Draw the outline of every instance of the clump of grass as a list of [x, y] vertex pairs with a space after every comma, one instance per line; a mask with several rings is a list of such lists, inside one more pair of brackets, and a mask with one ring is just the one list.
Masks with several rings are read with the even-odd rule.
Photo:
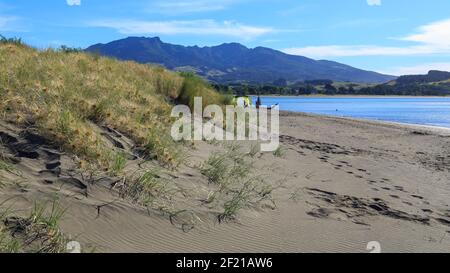
[[248, 155], [252, 158], [253, 158], [260, 152], [260, 148], [259, 144], [253, 144], [250, 148], [250, 152], [249, 150]]
[[14, 45], [21, 46], [23, 45], [23, 41], [19, 38], [14, 37], [10, 38], [6, 38], [5, 36], [1, 35], [0, 36], [0, 43], [5, 44], [10, 44]]
[[242, 152], [240, 146], [231, 144], [225, 147], [227, 151], [213, 153], [208, 159], [201, 167], [201, 173], [207, 177], [211, 183], [222, 185], [227, 184], [227, 181], [232, 180], [239, 179], [247, 176], [253, 164], [245, 159], [245, 153]]
[[10, 237], [4, 229], [4, 227], [0, 226], [0, 253], [18, 253], [20, 250], [20, 245], [19, 241], [15, 239]]
[[202, 167], [201, 171], [204, 176], [208, 177], [208, 178], [211, 183], [219, 183], [225, 180], [230, 171], [230, 167], [228, 159], [225, 154], [214, 153], [214, 154], [210, 156], [206, 162]]
[[203, 107], [214, 104], [217, 105], [223, 105], [230, 104], [231, 100], [230, 97], [224, 96], [214, 91], [212, 87], [208, 85], [205, 81], [195, 75], [195, 74], [187, 72], [183, 72], [179, 74], [184, 78], [184, 80], [178, 100], [179, 103], [187, 105], [193, 110], [194, 104], [194, 97], [202, 97]]
[[83, 52], [83, 49], [79, 48], [75, 48], [66, 46], [67, 45], [63, 45], [59, 48], [59, 52], [60, 51], [67, 54], [74, 53], [79, 53]]
[[244, 183], [244, 184], [232, 197], [229, 201], [225, 202], [224, 206], [224, 212], [219, 215], [218, 218], [219, 222], [221, 222], [228, 219], [233, 219], [236, 215], [240, 209], [245, 208], [248, 204], [250, 200], [252, 181], [248, 181]]
[[124, 183], [125, 184], [121, 185], [120, 192], [121, 197], [126, 198], [130, 198], [134, 202], [147, 206], [151, 205], [158, 198], [165, 195], [167, 191], [167, 184], [164, 180], [159, 174], [157, 170], [148, 170], [144, 172], [136, 174], [130, 177], [126, 178]]
[[2, 158], [0, 154], [0, 171], [3, 170], [7, 172], [11, 172], [10, 173], [14, 171], [14, 167], [5, 159]]
[[61, 208], [55, 199], [48, 210], [47, 203], [42, 204], [36, 203], [32, 211], [28, 217], [24, 218], [16, 216], [11, 216], [7, 217], [3, 214], [0, 227], [0, 252], [17, 252], [50, 253], [65, 253], [68, 239], [59, 228], [59, 223], [66, 210]]
[[223, 212], [218, 217], [219, 223], [230, 219], [234, 219], [241, 209], [257, 204], [266, 199], [270, 199], [272, 194], [273, 188], [262, 179], [253, 175], [251, 170], [253, 165], [250, 161], [245, 158], [251, 154], [242, 152], [241, 147], [235, 144], [225, 145], [225, 151], [212, 154], [202, 166], [201, 173], [208, 177], [210, 182], [218, 186], [218, 189], [209, 193], [204, 203], [209, 204], [216, 202], [222, 202]]
[[275, 202], [273, 200], [271, 195], [273, 191], [273, 187], [265, 181], [259, 177], [251, 177], [242, 180], [238, 183], [228, 190], [227, 195], [228, 198], [223, 205], [223, 211], [218, 217], [219, 222], [235, 219], [239, 211], [242, 209], [255, 206], [268, 199], [272, 204], [272, 206], [275, 206]]
[[273, 150], [273, 154], [275, 157], [279, 157], [280, 158], [284, 156], [285, 155], [285, 151], [283, 147], [280, 145], [274, 152]]
[[115, 176], [119, 176], [123, 171], [125, 167], [127, 160], [125, 155], [124, 152], [117, 152], [113, 154], [112, 164], [110, 168], [110, 175]]
[[[1, 211], [0, 212], [0, 253], [18, 253], [20, 249], [20, 244], [18, 240], [14, 238], [11, 237], [6, 228], [4, 225], [4, 221], [8, 215], [10, 210], [10, 208], [5, 209], [7, 210]], [[0, 203], [1, 207], [6, 201], [2, 203]]]

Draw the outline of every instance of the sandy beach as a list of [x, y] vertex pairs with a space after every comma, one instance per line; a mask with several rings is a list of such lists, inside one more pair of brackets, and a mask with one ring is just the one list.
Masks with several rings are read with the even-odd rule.
[[[189, 149], [189, 159], [175, 171], [164, 170], [159, 175], [174, 189], [172, 194], [161, 207], [144, 208], [120, 197], [116, 190], [118, 181], [108, 177], [88, 177], [78, 172], [71, 155], [59, 152], [31, 132], [5, 123], [0, 123], [1, 151], [14, 162], [16, 172], [1, 172], [4, 181], [0, 197], [0, 203], [11, 205], [16, 213], [27, 212], [36, 200], [45, 200], [57, 196], [61, 204], [67, 210], [61, 222], [62, 230], [84, 245], [100, 252], [364, 252], [369, 241], [379, 241], [383, 252], [450, 252], [450, 131], [442, 129], [284, 112], [281, 113], [281, 137], [282, 153], [276, 156], [269, 153], [255, 155], [252, 171], [257, 176], [269, 182], [273, 190], [271, 200], [243, 208], [233, 221], [220, 222], [216, 219], [220, 209], [204, 202], [212, 187], [198, 167], [215, 151], [221, 149], [221, 144], [201, 142]], [[133, 157], [131, 141], [114, 130], [99, 127], [105, 137], [131, 153], [126, 167], [131, 172], [147, 163]], [[242, 143], [242, 150], [250, 150], [250, 144]], [[11, 147], [19, 152], [13, 155]], [[169, 209], [177, 207], [175, 214]]]

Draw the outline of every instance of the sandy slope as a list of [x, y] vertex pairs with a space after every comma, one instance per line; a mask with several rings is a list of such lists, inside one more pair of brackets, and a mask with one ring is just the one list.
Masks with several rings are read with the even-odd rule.
[[[256, 162], [255, 172], [273, 184], [276, 209], [267, 205], [242, 211], [237, 221], [219, 224], [216, 220], [215, 209], [204, 206], [202, 202], [210, 189], [207, 180], [197, 168], [216, 147], [202, 142], [192, 151], [187, 165], [176, 172], [168, 171], [162, 175], [177, 189], [173, 198], [176, 205], [188, 210], [170, 218], [163, 210], [145, 210], [119, 198], [111, 189], [111, 184], [118, 182], [111, 178], [96, 179], [94, 183], [77, 172], [70, 155], [61, 154], [18, 129], [6, 124], [0, 124], [0, 132], [17, 138], [18, 142], [34, 146], [35, 156], [23, 154], [15, 165], [22, 177], [9, 173], [1, 174], [13, 183], [7, 183], [0, 191], [0, 201], [13, 197], [14, 209], [26, 211], [36, 199], [41, 200], [57, 194], [68, 211], [62, 223], [63, 231], [73, 235], [85, 245], [95, 245], [98, 251], [115, 252], [367, 252], [366, 246], [369, 241], [379, 241], [384, 252], [450, 252], [450, 132], [436, 129], [290, 113], [283, 113], [281, 119], [281, 142], [286, 154], [279, 158], [270, 153], [261, 155]], [[127, 139], [102, 128], [107, 136], [126, 145]], [[137, 164], [130, 153], [129, 169], [135, 168]]]

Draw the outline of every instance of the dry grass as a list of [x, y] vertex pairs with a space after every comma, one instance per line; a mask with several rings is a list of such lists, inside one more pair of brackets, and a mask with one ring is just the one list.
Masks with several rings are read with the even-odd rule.
[[171, 139], [169, 133], [171, 102], [176, 101], [189, 104], [192, 100], [191, 95], [205, 96], [207, 103], [217, 103], [222, 101], [222, 97], [213, 91], [200, 80], [191, 77], [187, 78], [161, 68], [129, 62], [121, 62], [111, 59], [74, 51], [48, 49], [41, 52], [17, 42], [6, 40], [0, 43], [0, 114], [0, 118], [24, 126], [34, 126], [44, 136], [66, 151], [71, 152], [83, 159], [108, 169], [117, 158], [116, 152], [108, 149], [103, 137], [93, 128], [95, 124], [108, 125], [129, 137], [138, 145], [145, 148], [146, 152], [153, 155], [162, 163], [168, 166], [176, 165], [180, 156], [179, 149]]

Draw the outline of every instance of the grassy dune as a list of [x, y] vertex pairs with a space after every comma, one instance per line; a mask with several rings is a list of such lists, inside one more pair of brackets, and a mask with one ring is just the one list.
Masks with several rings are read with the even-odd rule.
[[195, 77], [177, 74], [155, 66], [142, 65], [132, 62], [123, 62], [112, 59], [70, 50], [56, 50], [50, 49], [39, 51], [22, 44], [16, 40], [3, 40], [0, 44], [0, 119], [24, 126], [33, 126], [44, 136], [66, 151], [71, 152], [80, 157], [81, 162], [92, 163], [109, 170], [116, 164], [119, 155], [104, 142], [93, 125], [105, 125], [113, 128], [128, 136], [144, 149], [146, 153], [158, 159], [161, 163], [171, 166], [176, 165], [180, 157], [177, 144], [173, 142], [168, 134], [171, 121], [169, 115], [173, 102], [192, 105], [193, 96], [203, 96], [205, 104], [224, 102], [224, 98], [215, 92], [201, 80]]

